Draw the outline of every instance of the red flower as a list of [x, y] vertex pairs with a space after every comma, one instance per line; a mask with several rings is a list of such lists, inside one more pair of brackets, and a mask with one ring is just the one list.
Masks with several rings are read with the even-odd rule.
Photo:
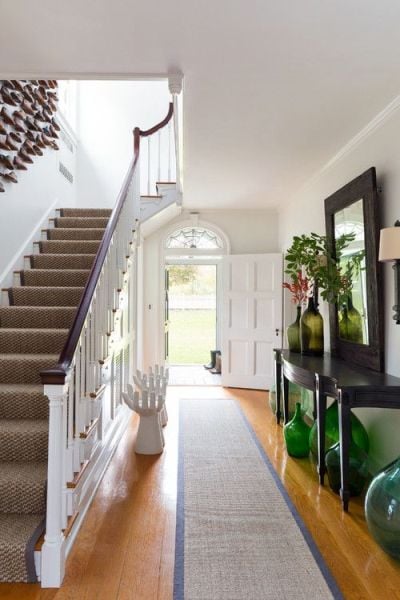
[[282, 284], [284, 288], [288, 289], [292, 295], [292, 300], [295, 304], [299, 305], [307, 301], [309, 290], [309, 282], [307, 277], [303, 277], [301, 271], [298, 271], [296, 276], [292, 276], [292, 283], [288, 283], [286, 282]]

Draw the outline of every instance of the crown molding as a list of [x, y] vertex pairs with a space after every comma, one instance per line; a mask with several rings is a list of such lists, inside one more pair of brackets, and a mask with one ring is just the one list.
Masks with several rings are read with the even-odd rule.
[[[378, 129], [394, 116], [394, 114], [400, 109], [400, 95], [396, 97], [381, 111], [364, 127], [354, 136], [329, 160], [309, 178], [305, 184], [298, 191], [304, 192], [311, 187], [322, 175], [330, 170], [339, 162], [353, 151]], [[292, 200], [295, 198], [292, 195]]]

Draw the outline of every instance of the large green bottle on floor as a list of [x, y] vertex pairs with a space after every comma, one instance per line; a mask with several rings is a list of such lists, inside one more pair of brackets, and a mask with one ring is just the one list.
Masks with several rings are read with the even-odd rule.
[[[361, 494], [364, 488], [368, 478], [368, 456], [365, 451], [358, 447], [352, 439], [349, 450], [349, 490], [351, 496], [357, 496]], [[325, 460], [330, 488], [336, 493], [339, 493], [341, 485], [340, 452], [340, 443], [336, 442], [326, 453]]]
[[309, 452], [309, 443], [310, 427], [304, 422], [301, 410], [301, 403], [297, 401], [294, 418], [286, 424], [283, 431], [288, 454], [293, 457], [299, 458], [308, 456]]
[[[338, 405], [336, 400], [327, 410], [325, 414], [325, 452], [337, 442], [339, 441], [339, 428]], [[367, 454], [369, 451], [369, 440], [367, 432], [361, 422], [352, 411], [351, 413], [351, 424], [352, 438], [353, 442]], [[317, 422], [314, 422], [310, 434], [310, 448], [313, 455], [316, 459], [318, 456], [318, 441]]]
[[370, 532], [379, 545], [390, 555], [396, 559], [400, 559], [400, 457], [386, 467], [375, 476], [368, 489], [365, 501], [365, 512], [367, 524]]

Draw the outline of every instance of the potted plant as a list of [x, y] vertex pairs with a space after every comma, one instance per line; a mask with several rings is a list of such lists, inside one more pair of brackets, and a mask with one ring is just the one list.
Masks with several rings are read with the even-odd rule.
[[335, 247], [336, 257], [334, 258], [328, 246], [327, 237], [314, 233], [308, 235], [294, 236], [292, 244], [285, 255], [286, 265], [285, 273], [291, 278], [291, 283], [284, 287], [296, 285], [299, 281], [299, 274], [308, 281], [307, 295], [308, 305], [300, 320], [300, 342], [302, 354], [322, 355], [324, 350], [323, 327], [323, 321], [318, 309], [318, 294], [329, 303], [336, 303], [338, 307], [348, 307], [351, 302], [352, 281], [355, 274], [360, 270], [364, 252], [360, 251], [344, 258], [344, 251], [355, 238], [355, 234], [351, 233], [345, 234], [337, 238]]

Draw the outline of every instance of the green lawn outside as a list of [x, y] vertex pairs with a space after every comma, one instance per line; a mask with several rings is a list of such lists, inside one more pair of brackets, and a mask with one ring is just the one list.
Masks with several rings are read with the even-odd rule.
[[208, 363], [210, 359], [210, 350], [215, 350], [216, 310], [206, 310], [186, 309], [184, 310], [170, 310], [169, 345], [169, 364], [201, 364]]

